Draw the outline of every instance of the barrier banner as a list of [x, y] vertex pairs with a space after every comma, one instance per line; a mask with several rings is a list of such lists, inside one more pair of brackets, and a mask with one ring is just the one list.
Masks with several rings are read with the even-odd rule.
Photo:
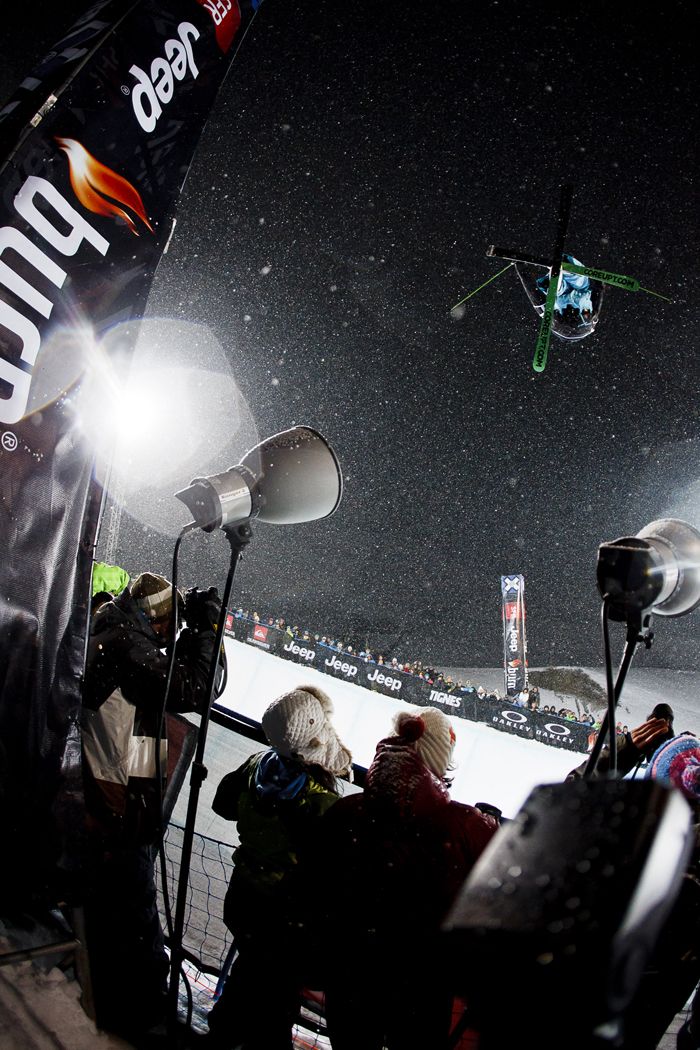
[[269, 638], [269, 629], [263, 625], [255, 624], [250, 629], [246, 638], [249, 643], [270, 651], [274, 639]]
[[447, 692], [438, 690], [430, 685], [428, 695], [422, 702], [427, 706], [439, 707], [444, 709], [445, 713], [454, 715], [475, 722], [482, 721], [481, 708], [484, 702], [478, 699], [475, 689], [467, 692]]
[[49, 857], [73, 849], [56, 840], [82, 813], [79, 712], [88, 620], [92, 561], [104, 493], [93, 475], [93, 447], [80, 428], [80, 405], [90, 400], [91, 380], [106, 355], [117, 378], [125, 378], [136, 335], [127, 328], [119, 346], [109, 350], [100, 340], [115, 325], [141, 316], [155, 268], [172, 232], [172, 214], [209, 111], [244, 30], [258, 5], [258, 0], [124, 0], [96, 5], [25, 81], [0, 114], [0, 137], [6, 151], [0, 158], [0, 546], [3, 552], [3, 583], [0, 622], [0, 830], [18, 858], [44, 846]]
[[521, 575], [501, 576], [502, 611], [504, 642], [504, 669], [506, 696], [516, 696], [527, 687], [527, 653], [525, 619], [525, 590], [524, 577]]
[[528, 710], [508, 701], [479, 696], [475, 689], [449, 692], [439, 690], [423, 679], [386, 665], [366, 661], [353, 654], [338, 650], [311, 639], [296, 639], [287, 632], [272, 625], [267, 625], [228, 613], [226, 632], [241, 642], [261, 648], [272, 655], [311, 667], [325, 674], [402, 700], [412, 705], [438, 707], [450, 715], [493, 727], [501, 731], [539, 741], [548, 745], [586, 753], [590, 727], [558, 716]]
[[554, 715], [546, 714], [539, 711], [532, 711], [503, 702], [490, 700], [485, 702], [489, 711], [489, 715], [479, 720], [502, 731], [532, 739], [548, 745], [575, 751], [586, 752], [588, 745], [589, 726]]

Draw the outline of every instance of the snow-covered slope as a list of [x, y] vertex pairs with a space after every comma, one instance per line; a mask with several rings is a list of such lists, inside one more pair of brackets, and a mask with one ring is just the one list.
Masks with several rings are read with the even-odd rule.
[[[303, 682], [315, 682], [328, 692], [335, 704], [335, 724], [343, 740], [351, 748], [355, 762], [366, 767], [371, 760], [377, 741], [390, 732], [393, 713], [410, 705], [279, 658], [226, 637], [229, 672], [227, 688], [218, 705], [259, 721], [267, 704], [282, 693]], [[470, 804], [483, 800], [497, 805], [508, 818], [514, 816], [532, 789], [540, 783], [560, 781], [572, 767], [583, 761], [584, 755], [513, 736], [488, 726], [453, 717], [457, 740], [452, 797]], [[676, 714], [675, 730], [700, 733], [700, 674], [633, 666], [627, 676], [618, 710], [619, 720], [631, 728], [643, 721], [657, 701], [670, 702]], [[232, 826], [211, 813], [211, 801], [220, 779], [259, 746], [210, 723], [204, 762], [210, 772], [200, 791], [197, 828], [203, 835], [231, 842]], [[503, 689], [503, 670], [496, 668], [450, 668], [453, 677]], [[565, 697], [543, 688], [542, 703], [562, 707]], [[187, 784], [175, 808], [174, 819], [184, 824]], [[593, 681], [605, 686], [603, 669], [585, 669]]]

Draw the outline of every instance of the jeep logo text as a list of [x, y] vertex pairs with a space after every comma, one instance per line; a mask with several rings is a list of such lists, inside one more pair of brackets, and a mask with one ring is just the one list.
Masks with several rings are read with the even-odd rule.
[[167, 39], [164, 49], [165, 57], [158, 57], [151, 62], [150, 75], [135, 64], [131, 66], [129, 72], [138, 80], [131, 92], [131, 99], [134, 113], [141, 128], [148, 133], [153, 131], [162, 113], [163, 107], [171, 101], [174, 95], [175, 80], [182, 81], [188, 70], [195, 80], [198, 76], [199, 71], [194, 61], [192, 42], [200, 37], [199, 31], [192, 23], [182, 22], [178, 27], [178, 38]]

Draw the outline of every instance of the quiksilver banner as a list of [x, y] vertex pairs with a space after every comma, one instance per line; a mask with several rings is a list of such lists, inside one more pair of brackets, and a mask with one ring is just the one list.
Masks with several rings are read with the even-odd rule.
[[557, 747], [583, 753], [587, 752], [590, 727], [558, 716], [530, 710], [503, 699], [479, 696], [475, 689], [448, 691], [438, 689], [428, 681], [404, 671], [370, 661], [311, 639], [297, 639], [284, 630], [228, 613], [225, 631], [232, 637], [272, 655], [309, 667], [338, 679], [402, 700], [410, 704], [442, 708], [450, 715], [490, 726], [501, 731]]
[[[0, 613], [0, 826], [6, 846], [15, 836], [17, 862], [39, 844], [54, 852], [62, 835], [62, 807], [80, 799], [80, 745], [78, 725], [92, 563], [103, 494], [93, 475], [94, 450], [81, 431], [77, 406], [106, 334], [115, 324], [141, 316], [155, 269], [171, 234], [176, 202], [213, 101], [259, 0], [126, 0], [97, 4], [20, 87], [0, 115], [0, 139], [4, 145], [0, 181], [0, 537], [3, 560]], [[112, 365], [126, 371], [133, 347], [127, 334], [110, 352]]]
[[501, 576], [502, 613], [504, 645], [504, 671], [506, 695], [510, 697], [518, 696], [527, 686], [527, 655], [525, 609], [525, 581], [522, 575]]

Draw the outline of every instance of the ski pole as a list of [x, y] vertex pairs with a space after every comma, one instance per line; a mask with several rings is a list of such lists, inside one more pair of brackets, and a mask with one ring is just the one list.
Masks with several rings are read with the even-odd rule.
[[515, 265], [511, 261], [507, 266], [491, 277], [476, 289], [469, 293], [461, 300], [450, 309], [454, 310], [476, 294], [512, 266]]

